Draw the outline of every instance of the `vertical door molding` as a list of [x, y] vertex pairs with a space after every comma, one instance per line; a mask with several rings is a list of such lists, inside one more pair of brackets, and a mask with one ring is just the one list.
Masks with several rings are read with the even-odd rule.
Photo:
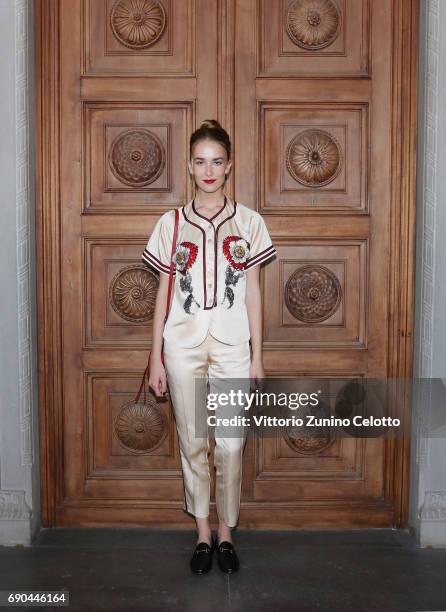
[[[393, 37], [392, 160], [391, 255], [389, 342], [389, 368], [388, 377], [398, 379], [413, 378], [414, 291], [416, 230], [416, 168], [418, 89], [419, 27], [419, 0], [394, 0]], [[410, 436], [394, 439], [392, 460], [387, 463], [392, 471], [389, 480], [389, 494], [394, 500], [395, 516], [394, 527], [406, 527], [408, 518], [409, 475], [410, 463]], [[405, 418], [410, 419], [410, 397], [405, 397], [403, 403], [407, 407]], [[410, 433], [410, 424], [406, 431]]]
[[41, 481], [41, 503], [42, 527], [54, 526], [57, 499], [62, 495], [63, 453], [62, 423], [63, 415], [62, 376], [62, 349], [60, 272], [61, 266], [59, 176], [59, 135], [60, 112], [59, 89], [60, 74], [59, 69], [59, 18], [60, 0], [35, 0], [36, 120], [36, 209], [38, 340], [39, 366], [39, 402]]

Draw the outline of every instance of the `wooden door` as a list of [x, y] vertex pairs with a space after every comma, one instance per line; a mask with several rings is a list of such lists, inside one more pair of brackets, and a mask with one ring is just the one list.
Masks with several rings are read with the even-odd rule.
[[[192, 194], [186, 166], [189, 134], [206, 118], [217, 117], [232, 135], [235, 162], [228, 193], [264, 215], [279, 257], [261, 272], [264, 307], [264, 363], [268, 376], [363, 377], [409, 376], [411, 372], [412, 301], [416, 62], [403, 63], [402, 46], [416, 54], [416, 0], [63, 0], [36, 2], [37, 51], [38, 249], [40, 329], [39, 333], [43, 517], [44, 525], [191, 525], [182, 509], [183, 488], [175, 425], [170, 404], [153, 402], [149, 409], [136, 413], [131, 407], [146, 361], [158, 277], [140, 262], [140, 254], [160, 213], [183, 204]], [[340, 439], [310, 454], [283, 441], [250, 439], [245, 451], [241, 526], [276, 527], [392, 526], [405, 524], [408, 452], [405, 440]], [[311, 283], [311, 304], [301, 289]]]

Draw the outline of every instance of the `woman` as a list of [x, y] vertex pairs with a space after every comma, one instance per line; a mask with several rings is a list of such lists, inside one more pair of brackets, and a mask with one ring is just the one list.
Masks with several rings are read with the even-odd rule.
[[[210, 570], [215, 548], [219, 567], [226, 573], [238, 571], [239, 563], [230, 532], [236, 525], [239, 513], [243, 450], [246, 436], [217, 436], [214, 460], [216, 471], [216, 502], [219, 524], [216, 540], [212, 538], [209, 520], [210, 477], [208, 460], [209, 444], [207, 435], [197, 435], [207, 414], [203, 408], [206, 401], [206, 394], [197, 401], [195, 381], [208, 376], [211, 391], [221, 390], [217, 381], [230, 380], [260, 381], [264, 376], [261, 349], [262, 313], [259, 273], [260, 265], [275, 256], [275, 250], [262, 217], [256, 212], [230, 199], [224, 192], [224, 185], [232, 166], [230, 138], [216, 120], [207, 120], [191, 135], [188, 167], [196, 187], [195, 197], [180, 209], [178, 233], [173, 260], [175, 265], [175, 279], [172, 302], [167, 320], [164, 324], [175, 217], [175, 210], [167, 211], [157, 222], [142, 256], [143, 261], [161, 273], [153, 321], [153, 334], [149, 385], [158, 396], [166, 394], [168, 381], [178, 433], [184, 481], [184, 510], [195, 517], [198, 534], [197, 543], [190, 565], [193, 572], [201, 574]], [[165, 367], [160, 359], [163, 341]]]

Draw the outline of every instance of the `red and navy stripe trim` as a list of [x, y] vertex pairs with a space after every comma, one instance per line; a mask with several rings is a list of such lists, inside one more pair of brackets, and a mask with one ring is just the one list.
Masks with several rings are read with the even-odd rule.
[[[142, 256], [142, 260], [149, 265], [155, 268], [159, 271], [163, 273], [168, 275], [170, 271], [170, 267], [162, 262], [150, 252], [145, 248]], [[176, 272], [175, 266], [173, 270], [173, 276]]]
[[259, 253], [254, 256], [250, 258], [246, 261], [245, 270], [255, 266], [256, 265], [264, 262], [276, 255], [276, 250], [272, 243], [271, 245]]

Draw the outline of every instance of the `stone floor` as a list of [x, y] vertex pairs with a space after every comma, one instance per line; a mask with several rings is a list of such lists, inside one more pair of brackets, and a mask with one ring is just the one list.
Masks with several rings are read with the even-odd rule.
[[[223, 575], [215, 561], [211, 573], [201, 576], [192, 575], [188, 563], [195, 544], [193, 531], [153, 531], [145, 529], [42, 529], [34, 544], [28, 547], [0, 547], [0, 590], [37, 589], [68, 590], [70, 594], [70, 611], [121, 610], [215, 612], [253, 611], [257, 612], [342, 611], [374, 611], [385, 612], [446, 611], [446, 549], [419, 549], [407, 531], [384, 530], [332, 531], [236, 531], [234, 537], [241, 564], [239, 573], [232, 576]], [[40, 610], [56, 610], [47, 606], [36, 608]]]

